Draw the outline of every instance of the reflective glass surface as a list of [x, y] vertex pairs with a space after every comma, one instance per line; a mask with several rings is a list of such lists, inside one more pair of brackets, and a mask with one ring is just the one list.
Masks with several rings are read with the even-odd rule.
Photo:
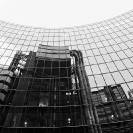
[[133, 97], [133, 19], [133, 10], [111, 19], [90, 25], [86, 25], [79, 27], [74, 27], [58, 29], [50, 29], [34, 27], [29, 27], [0, 21], [0, 89], [1, 87], [0, 96], [0, 124], [1, 128], [0, 129], [2, 133], [11, 131], [18, 132], [22, 132], [31, 128], [35, 132], [40, 130], [46, 132], [62, 132], [63, 130], [75, 133], [86, 132], [90, 131], [92, 133], [107, 133], [111, 131], [114, 132], [131, 133], [133, 130], [133, 113], [132, 103]]

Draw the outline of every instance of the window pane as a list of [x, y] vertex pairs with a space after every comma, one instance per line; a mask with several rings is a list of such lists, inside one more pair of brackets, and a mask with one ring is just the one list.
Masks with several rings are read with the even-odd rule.
[[119, 72], [114, 72], [116, 73], [112, 73], [114, 79], [116, 83], [117, 84], [125, 82], [124, 81], [122, 77]]
[[106, 74], [103, 74], [103, 76], [105, 80], [107, 85], [110, 85], [115, 84], [115, 83], [110, 73]]

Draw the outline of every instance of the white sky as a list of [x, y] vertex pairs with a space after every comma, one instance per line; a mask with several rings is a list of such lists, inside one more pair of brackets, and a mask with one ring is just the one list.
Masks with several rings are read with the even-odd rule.
[[126, 12], [133, 9], [133, 0], [0, 0], [0, 20], [4, 20], [5, 21], [29, 26], [33, 26], [51, 28], [58, 28], [63, 27], [78, 26], [92, 23], [108, 19], [116, 16]]

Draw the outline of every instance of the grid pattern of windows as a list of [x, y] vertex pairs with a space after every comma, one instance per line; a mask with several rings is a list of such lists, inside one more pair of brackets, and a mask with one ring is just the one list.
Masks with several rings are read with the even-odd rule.
[[[79, 27], [74, 27], [58, 29], [48, 29], [44, 28], [28, 27], [0, 21], [0, 98], [1, 106], [0, 110], [1, 119], [0, 123], [1, 127], [5, 126], [6, 124], [10, 127], [14, 127], [17, 122], [20, 123], [19, 127], [42, 127], [42, 125], [46, 127], [70, 127], [75, 126], [79, 127], [75, 130], [75, 128], [69, 129], [72, 132], [80, 132], [82, 131], [87, 132], [87, 122], [83, 112], [86, 107], [81, 99], [83, 99], [82, 88], [75, 69], [76, 59], [72, 56], [70, 56], [70, 51], [76, 50], [82, 52], [83, 56], [80, 57], [85, 61], [83, 65], [86, 71], [87, 77], [89, 80], [90, 88], [93, 95], [93, 101], [96, 106], [100, 121], [100, 126], [108, 124], [111, 120], [119, 122], [124, 125], [124, 119], [115, 119], [118, 115], [123, 116], [127, 113], [130, 114], [130, 123], [133, 119], [132, 112], [132, 104], [133, 74], [133, 10], [111, 19], [90, 25], [86, 25]], [[5, 124], [4, 117], [6, 120], [5, 112], [11, 111], [12, 108], [19, 105], [18, 102], [23, 108], [18, 108], [18, 116], [21, 111], [24, 115], [19, 121], [15, 120], [17, 116], [14, 116], [12, 122]], [[116, 85], [120, 85], [122, 89], [113, 89], [116, 99], [108, 100], [108, 95], [100, 90], [107, 86], [114, 86]], [[34, 116], [38, 118], [34, 124], [28, 122], [31, 116], [30, 115]], [[18, 101], [13, 101], [15, 95], [21, 95], [22, 95]], [[103, 128], [103, 132], [111, 131], [111, 129]], [[121, 132], [123, 131], [128, 133], [128, 129], [122, 128]], [[55, 110], [54, 106], [64, 106]], [[44, 109], [35, 108], [35, 106], [44, 107]], [[114, 113], [113, 106], [116, 106], [116, 113]], [[24, 112], [31, 112], [29, 116]], [[122, 112], [118, 110], [124, 108]], [[114, 126], [112, 123], [108, 126]], [[43, 48], [39, 48], [41, 44]], [[82, 125], [86, 125], [83, 129]], [[60, 128], [58, 132], [62, 132]], [[31, 105], [31, 108], [26, 107]], [[66, 117], [63, 117], [64, 113]], [[45, 122], [43, 120], [45, 117]], [[39, 123], [38, 121], [43, 121]], [[91, 131], [91, 126], [89, 130]], [[47, 129], [45, 130], [51, 132]], [[49, 108], [45, 107], [49, 106]], [[3, 133], [4, 129], [2, 129]]]

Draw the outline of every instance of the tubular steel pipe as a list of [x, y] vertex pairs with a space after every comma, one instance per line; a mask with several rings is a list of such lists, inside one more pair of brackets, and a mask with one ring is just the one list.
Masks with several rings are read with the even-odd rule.
[[83, 82], [82, 75], [80, 69], [79, 59], [77, 53], [74, 51], [70, 51], [70, 55], [75, 57], [75, 61], [77, 76], [78, 76], [79, 84], [81, 88], [81, 94], [83, 103], [86, 107], [84, 110], [87, 123], [87, 125], [90, 125], [91, 129], [91, 133], [95, 133], [92, 125], [93, 124], [91, 118], [90, 111], [88, 105], [86, 94], [85, 89]]
[[81, 66], [83, 74], [85, 78], [85, 81], [87, 85], [86, 91], [88, 100], [88, 102], [91, 106], [91, 108], [95, 121], [97, 127], [96, 130], [98, 130], [98, 133], [102, 133], [102, 131], [101, 127], [99, 123], [99, 118], [97, 112], [96, 106], [94, 104], [92, 99], [92, 95], [90, 86], [89, 81], [85, 68], [83, 58], [82, 52], [80, 51], [78, 51], [81, 62]]
[[88, 88], [86, 80], [84, 71], [83, 66], [83, 62], [81, 57], [83, 56], [81, 56], [79, 51], [77, 51], [78, 56], [80, 63], [80, 68], [82, 75], [83, 81], [85, 88], [85, 89], [87, 100], [89, 107], [92, 121], [94, 125], [94, 129], [95, 133], [98, 133], [98, 130], [96, 126], [96, 121], [94, 113], [93, 107], [92, 104], [93, 106], [92, 101], [91, 99], [93, 97], [89, 94], [92, 94], [88, 92]]
[[[77, 72], [78, 77], [80, 84], [81, 90], [82, 90], [81, 92], [83, 103], [89, 105], [89, 107], [88, 105], [86, 110], [85, 108], [86, 119], [87, 118], [89, 117], [90, 125], [91, 123], [94, 124], [94, 127], [90, 128], [93, 130], [92, 133], [94, 132], [97, 133], [102, 133], [101, 127], [100, 127], [99, 123], [99, 119], [98, 117], [96, 108], [93, 103], [92, 99], [92, 95], [90, 89], [90, 87], [88, 79], [84, 66], [83, 57], [81, 51], [74, 50], [70, 51], [70, 55], [75, 57], [76, 70]], [[86, 112], [89, 111], [88, 114]]]

